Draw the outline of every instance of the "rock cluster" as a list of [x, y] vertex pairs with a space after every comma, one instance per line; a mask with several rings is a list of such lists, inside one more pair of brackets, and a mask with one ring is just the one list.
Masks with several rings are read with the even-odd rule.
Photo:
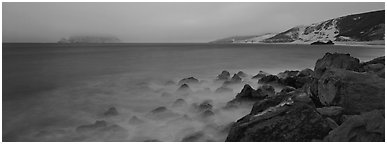
[[384, 57], [380, 57], [370, 61], [362, 63], [356, 58], [351, 57], [349, 54], [328, 53], [322, 58], [317, 61], [314, 70], [308, 69], [300, 71], [286, 71], [277, 75], [261, 75], [258, 83], [280, 85], [285, 86], [280, 92], [265, 96], [260, 94], [248, 85], [245, 85], [241, 92], [229, 103], [237, 101], [253, 101], [254, 105], [250, 113], [235, 122], [232, 126], [227, 137], [226, 141], [385, 141], [384, 120], [384, 102], [385, 98], [384, 75]]

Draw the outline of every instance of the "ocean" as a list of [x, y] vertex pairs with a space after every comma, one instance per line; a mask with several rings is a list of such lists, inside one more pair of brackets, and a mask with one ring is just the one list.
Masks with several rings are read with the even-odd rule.
[[[367, 61], [377, 57], [386, 55], [384, 47], [358, 46], [283, 44], [217, 44], [195, 43], [154, 43], [106, 44], [34, 44], [22, 43], [18, 44], [6, 43], [3, 47], [3, 96], [3, 141], [180, 141], [198, 137], [199, 141], [223, 141], [228, 133], [220, 130], [229, 123], [237, 120], [249, 112], [250, 108], [246, 108], [229, 111], [221, 110], [226, 102], [231, 100], [242, 88], [244, 83], [258, 87], [257, 80], [249, 79], [260, 71], [276, 74], [286, 70], [301, 70], [307, 68], [313, 69], [316, 61], [328, 52], [348, 53], [362, 61]], [[221, 85], [212, 81], [224, 70], [228, 70], [232, 74], [242, 71], [249, 75], [242, 84], [231, 86], [234, 92], [218, 94], [213, 92]], [[181, 109], [171, 106], [174, 101], [179, 98], [184, 99], [190, 106], [206, 100], [212, 100], [215, 116], [210, 120], [201, 118], [189, 108]], [[118, 125], [121, 129], [98, 130], [91, 133], [81, 133], [76, 130], [77, 126], [93, 124], [97, 120], [104, 120], [110, 125]], [[194, 77], [200, 80], [200, 85], [189, 85], [194, 93], [187, 96], [182, 96], [174, 93], [179, 86], [177, 82], [183, 78]], [[150, 111], [160, 106], [164, 106], [174, 114], [164, 119], [155, 118], [149, 115]], [[103, 114], [109, 107], [116, 107], [119, 116], [108, 117]], [[129, 122], [134, 116], [146, 122], [142, 124], [133, 124]], [[174, 81], [173, 85], [165, 84], [169, 81]]]

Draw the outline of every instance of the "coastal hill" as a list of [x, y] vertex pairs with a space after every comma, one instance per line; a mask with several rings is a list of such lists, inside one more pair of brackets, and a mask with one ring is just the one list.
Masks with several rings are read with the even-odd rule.
[[62, 38], [58, 43], [117, 43], [122, 42], [117, 37], [111, 36], [72, 36], [67, 39], [66, 38]]
[[[384, 18], [385, 12], [384, 10], [378, 10], [380, 11], [375, 11], [364, 13], [349, 15], [332, 19], [327, 20], [325, 21], [304, 26], [297, 26], [268, 38], [252, 42], [257, 44], [258, 42], [265, 43], [310, 43], [318, 41], [342, 41], [348, 42], [349, 41], [363, 41], [384, 40], [385, 22]], [[229, 43], [252, 43], [249, 41], [250, 37], [245, 38], [247, 39], [240, 39], [237, 41], [229, 41]], [[219, 43], [219, 40], [210, 42], [213, 43]]]

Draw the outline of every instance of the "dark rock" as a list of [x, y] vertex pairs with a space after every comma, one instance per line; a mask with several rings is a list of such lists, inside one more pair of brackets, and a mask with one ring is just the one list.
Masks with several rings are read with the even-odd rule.
[[177, 89], [177, 93], [178, 92], [188, 93], [193, 92], [188, 85], [189, 84], [183, 84]]
[[293, 91], [296, 90], [294, 87], [287, 86], [283, 88], [280, 92], [281, 93], [285, 94]]
[[312, 70], [308, 68], [306, 69], [305, 69], [299, 72], [296, 76], [299, 77], [312, 76], [314, 74], [313, 70]]
[[210, 110], [206, 110], [200, 114], [202, 115], [200, 116], [207, 118], [205, 117], [210, 117], [215, 115], [214, 112], [213, 112]]
[[233, 89], [227, 87], [223, 85], [223, 86], [220, 87], [215, 90], [215, 93], [224, 93], [233, 92]]
[[360, 72], [365, 72], [375, 74], [380, 77], [385, 78], [385, 57], [383, 56], [384, 57], [379, 57], [367, 62], [361, 63]]
[[328, 124], [328, 126], [332, 129], [334, 129], [338, 127], [339, 126], [336, 122], [336, 121], [328, 117], [327, 116], [326, 120]]
[[275, 90], [271, 85], [267, 85], [265, 84], [261, 86], [255, 91], [262, 97], [262, 96], [265, 97], [270, 97], [274, 95], [275, 94]]
[[330, 106], [340, 106], [344, 108], [344, 114], [357, 114], [375, 109], [384, 109], [385, 85], [384, 79], [374, 75], [369, 75], [346, 70], [338, 69], [332, 69], [325, 72], [318, 81], [318, 97], [320, 101], [323, 105]]
[[201, 111], [212, 110], [213, 107], [212, 102], [211, 100], [207, 100], [203, 101], [198, 107], [198, 110]]
[[276, 101], [269, 105], [275, 105], [264, 109], [266, 108], [260, 108], [263, 110], [256, 110], [257, 107], [253, 108], [251, 113], [236, 122], [232, 127], [226, 140], [226, 141], [233, 142], [245, 141], [248, 142], [255, 142], [288, 141], [286, 142], [295, 141], [299, 142], [304, 141], [311, 141], [315, 139], [323, 139], [328, 133], [331, 130], [326, 120], [317, 113], [312, 106], [303, 102], [296, 102], [289, 98], [284, 101], [280, 102]]
[[338, 116], [342, 114], [343, 108], [338, 106], [332, 106], [328, 107], [324, 107], [315, 109], [322, 115], [325, 116]]
[[264, 77], [270, 75], [270, 74], [263, 71], [258, 71], [260, 72], [256, 75], [251, 78], [254, 79], [259, 79]]
[[326, 53], [323, 58], [317, 60], [316, 64], [314, 69], [315, 75], [317, 78], [321, 77], [326, 70], [329, 69], [333, 68], [349, 70], [354, 71], [358, 71], [360, 66], [359, 59], [351, 57], [350, 54], [342, 54], [336, 53], [332, 54], [330, 53]]
[[110, 107], [104, 114], [104, 116], [114, 116], [118, 115], [118, 112], [115, 107]]
[[151, 113], [155, 114], [158, 113], [166, 112], [167, 110], [167, 108], [163, 106], [159, 107], [151, 111]]
[[333, 41], [329, 40], [329, 41], [325, 42], [317, 41], [310, 44], [312, 45], [334, 45]]
[[262, 84], [277, 83], [278, 83], [279, 79], [277, 76], [273, 75], [268, 75], [264, 77], [263, 77], [260, 79], [259, 79], [258, 83]]
[[232, 79], [224, 82], [224, 85], [233, 84], [237, 84], [242, 82], [242, 78], [241, 78], [236, 74], [234, 74], [232, 78], [230, 78]]
[[199, 80], [193, 77], [187, 77], [189, 78], [184, 78], [178, 82], [179, 85], [186, 84], [198, 84], [199, 82]]
[[177, 99], [173, 104], [172, 106], [175, 107], [181, 107], [186, 106], [189, 104], [183, 99]]
[[218, 75], [216, 80], [221, 80], [226, 81], [230, 79], [230, 73], [227, 71], [225, 70], [221, 72], [222, 73]]
[[101, 128], [107, 127], [107, 122], [102, 120], [98, 121], [97, 120], [94, 124], [86, 125], [82, 125], [76, 128], [76, 132], [81, 132], [79, 133], [86, 132], [87, 132], [95, 130]]
[[248, 75], [242, 71], [240, 71], [235, 75], [238, 75], [240, 77], [247, 77]]
[[274, 88], [270, 86], [264, 85], [266, 86], [261, 87], [257, 90], [255, 90], [249, 85], [247, 84], [246, 83], [240, 93], [238, 93], [234, 99], [228, 102], [225, 108], [227, 109], [228, 108], [238, 107], [239, 104], [245, 104], [249, 103], [253, 104], [255, 102], [266, 98], [266, 97], [274, 95]]
[[129, 120], [129, 124], [134, 125], [142, 124], [146, 122], [145, 121], [140, 119], [136, 116], [131, 116], [133, 117]]
[[374, 110], [373, 111], [367, 112], [360, 115], [356, 115], [351, 117], [343, 123], [338, 127], [330, 132], [329, 135], [324, 138], [324, 141], [335, 142], [384, 142], [385, 140], [385, 124], [384, 111]]
[[293, 77], [297, 76], [297, 74], [301, 71], [295, 71], [291, 70], [293, 71], [286, 70], [285, 72], [280, 72], [282, 73], [277, 74], [278, 78], [283, 79], [289, 77]]

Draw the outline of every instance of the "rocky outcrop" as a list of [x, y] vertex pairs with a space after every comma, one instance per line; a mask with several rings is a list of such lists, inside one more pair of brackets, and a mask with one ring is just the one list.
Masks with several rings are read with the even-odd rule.
[[184, 78], [178, 82], [179, 85], [186, 84], [198, 84], [199, 82], [199, 80], [193, 77], [187, 77], [189, 78]]
[[225, 70], [221, 72], [222, 73], [218, 75], [216, 79], [216, 80], [225, 81], [226, 81], [230, 79], [230, 73], [227, 71]]
[[385, 56], [381, 57], [379, 57], [367, 62], [361, 63], [361, 65], [359, 69], [360, 72], [366, 72], [372, 74], [374, 74], [380, 77], [385, 78]]
[[234, 99], [228, 102], [226, 107], [234, 107], [240, 103], [248, 102], [246, 103], [255, 102], [264, 99], [267, 97], [272, 96], [275, 94], [274, 88], [272, 86], [268, 85], [264, 85], [259, 88], [256, 90], [252, 88], [251, 87], [250, 85], [246, 84], [243, 88], [240, 93], [238, 93]]
[[342, 124], [335, 129], [330, 132], [329, 135], [324, 138], [324, 141], [333, 142], [384, 142], [385, 140], [385, 121], [384, 110], [381, 111], [377, 110], [372, 110], [374, 111], [367, 112], [360, 115], [356, 115], [349, 118]]
[[267, 84], [274, 83], [278, 83], [279, 79], [278, 76], [272, 75], [269, 75], [265, 76], [260, 79], [259, 79], [258, 83], [261, 84]]
[[240, 77], [247, 77], [248, 75], [242, 71], [240, 71], [235, 75], [238, 75]]
[[256, 75], [251, 78], [254, 79], [259, 79], [266, 76], [271, 75], [269, 73], [262, 71], [258, 71], [260, 72]]
[[323, 58], [317, 60], [314, 70], [315, 74], [315, 77], [320, 78], [326, 70], [334, 68], [338, 69], [342, 69], [354, 71], [358, 71], [360, 66], [360, 64], [359, 59], [351, 57], [350, 54], [342, 54], [336, 53], [332, 54], [330, 53], [326, 53]]
[[234, 74], [232, 78], [229, 80], [224, 82], [224, 85], [235, 84], [241, 83], [242, 82], [242, 78], [236, 74]]
[[384, 91], [385, 87], [385, 83], [384, 79], [374, 75], [369, 75], [361, 73], [340, 69], [330, 69], [324, 73], [318, 81], [318, 97], [320, 101], [323, 105], [330, 106], [340, 106], [344, 108], [344, 114], [357, 114], [361, 112], [369, 111], [375, 109], [384, 109], [384, 105], [385, 95]]
[[119, 114], [116, 108], [114, 107], [110, 107], [104, 114], [104, 116], [115, 116]]

